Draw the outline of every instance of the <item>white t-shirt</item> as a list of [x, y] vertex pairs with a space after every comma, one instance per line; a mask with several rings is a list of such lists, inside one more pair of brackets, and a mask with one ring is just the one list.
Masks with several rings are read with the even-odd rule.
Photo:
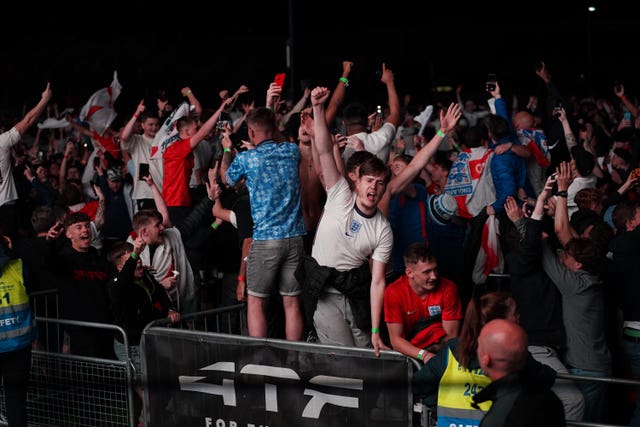
[[[365, 132], [361, 132], [353, 135], [363, 141], [363, 143], [365, 150], [371, 152], [379, 158], [386, 164], [388, 163], [390, 151], [396, 134], [396, 128], [392, 123], [386, 122], [378, 129], [374, 132], [369, 133]], [[353, 148], [346, 147], [343, 153], [343, 159], [346, 163], [348, 159], [354, 152]]]
[[153, 192], [147, 183], [143, 180], [138, 179], [140, 163], [145, 163], [149, 164], [150, 173], [154, 182], [160, 191], [162, 191], [163, 177], [163, 162], [162, 157], [155, 159], [151, 159], [151, 149], [153, 142], [153, 138], [148, 137], [143, 134], [135, 134], [130, 137], [128, 142], [121, 141], [122, 149], [127, 150], [131, 156], [133, 162], [135, 166], [135, 174], [133, 175], [134, 187], [132, 197], [134, 200], [143, 199], [153, 199]]
[[379, 210], [371, 217], [366, 217], [360, 214], [355, 208], [355, 201], [356, 197], [343, 177], [327, 191], [327, 198], [322, 216], [317, 229], [311, 255], [321, 265], [335, 268], [340, 271], [345, 271], [359, 267], [370, 258], [385, 264], [389, 261], [393, 243], [393, 236], [389, 222]]
[[12, 129], [0, 134], [0, 206], [16, 201], [19, 198], [13, 177], [12, 166], [13, 163], [11, 153], [11, 148], [21, 140], [21, 135], [15, 127], [10, 128]]

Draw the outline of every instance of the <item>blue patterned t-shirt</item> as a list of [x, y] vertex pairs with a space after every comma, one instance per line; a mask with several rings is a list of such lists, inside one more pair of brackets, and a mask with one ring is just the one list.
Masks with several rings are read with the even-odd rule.
[[289, 238], [304, 235], [306, 231], [301, 206], [301, 199], [298, 167], [301, 157], [297, 144], [286, 142], [277, 143], [271, 139], [261, 143], [254, 149], [238, 153], [227, 170], [225, 177], [228, 185], [233, 185], [244, 178], [250, 196], [251, 212], [254, 223], [253, 240], [271, 240]]

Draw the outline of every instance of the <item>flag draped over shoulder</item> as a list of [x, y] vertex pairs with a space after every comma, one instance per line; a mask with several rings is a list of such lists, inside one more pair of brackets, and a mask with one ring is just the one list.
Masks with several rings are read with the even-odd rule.
[[480, 247], [477, 255], [472, 274], [473, 281], [477, 284], [486, 282], [489, 274], [494, 273], [504, 273], [504, 260], [499, 238], [499, 221], [495, 215], [489, 215], [483, 227]]
[[114, 71], [113, 78], [110, 86], [100, 89], [94, 93], [83, 107], [79, 114], [79, 119], [90, 124], [94, 131], [102, 136], [112, 123], [117, 115], [114, 109], [114, 104], [121, 92], [122, 87], [117, 78], [117, 71]]
[[180, 118], [188, 115], [190, 108], [189, 103], [183, 102], [166, 118], [159, 130], [156, 134], [154, 138], [151, 150], [151, 159], [161, 158], [165, 150], [174, 142], [178, 139], [178, 131], [176, 127], [176, 121]]

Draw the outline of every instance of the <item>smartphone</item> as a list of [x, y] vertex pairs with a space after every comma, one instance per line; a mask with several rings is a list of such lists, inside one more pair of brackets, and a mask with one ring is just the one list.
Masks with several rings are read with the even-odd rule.
[[140, 180], [144, 180], [144, 177], [148, 176], [150, 173], [149, 168], [149, 164], [147, 163], [140, 163], [139, 170], [139, 174], [138, 179]]
[[284, 86], [285, 79], [286, 75], [286, 73], [279, 73], [275, 75], [274, 82], [275, 83], [280, 87], [283, 88]]
[[487, 77], [486, 86], [486, 90], [489, 92], [495, 91], [496, 87], [497, 77], [495, 73], [489, 73]]

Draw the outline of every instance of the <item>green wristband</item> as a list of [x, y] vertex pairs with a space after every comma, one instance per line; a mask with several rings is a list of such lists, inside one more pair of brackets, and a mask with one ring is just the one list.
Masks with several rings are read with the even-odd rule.
[[371, 329], [371, 333], [376, 334], [374, 333], [379, 333], [380, 331], [379, 327], [372, 327]]
[[139, 255], [134, 252], [131, 252], [130, 257], [135, 260], [138, 260], [139, 259]]
[[340, 76], [339, 81], [343, 83], [345, 87], [348, 87], [349, 85], [349, 80], [345, 77], [341, 77]]
[[443, 131], [439, 129], [436, 134], [438, 136], [442, 138], [444, 138], [446, 135]]
[[215, 222], [214, 221], [211, 225], [211, 228], [214, 230], [218, 230], [216, 229], [220, 226]]

